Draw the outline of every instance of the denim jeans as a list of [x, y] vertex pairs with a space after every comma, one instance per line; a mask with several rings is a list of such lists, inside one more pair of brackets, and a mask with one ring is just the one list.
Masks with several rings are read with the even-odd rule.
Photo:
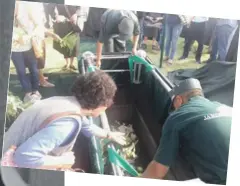
[[169, 59], [173, 60], [176, 52], [177, 46], [177, 42], [180, 35], [182, 31], [183, 25], [181, 24], [173, 25], [175, 24], [166, 24], [166, 41], [165, 56], [169, 57]]
[[232, 33], [235, 28], [230, 27], [232, 26], [226, 25], [220, 25], [222, 26], [217, 26], [216, 29], [215, 33], [215, 37], [213, 41], [212, 47], [211, 60], [216, 60], [225, 61], [226, 56], [228, 51], [229, 41], [230, 37]]
[[[39, 77], [37, 65], [37, 61], [33, 51], [31, 48], [31, 50], [22, 52], [12, 52], [11, 58], [15, 66], [19, 80], [23, 89], [25, 93], [28, 93], [36, 91], [39, 89]], [[26, 67], [28, 67], [30, 74], [30, 78], [27, 76], [26, 71]]]

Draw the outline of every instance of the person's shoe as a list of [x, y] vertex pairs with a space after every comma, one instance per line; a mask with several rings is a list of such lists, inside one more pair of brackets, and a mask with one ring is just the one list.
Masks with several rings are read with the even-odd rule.
[[164, 59], [164, 61], [168, 61], [169, 59], [170, 58], [166, 56]]
[[211, 63], [209, 62], [215, 61], [211, 58], [210, 58], [205, 62], [207, 63]]
[[180, 60], [184, 60], [188, 57], [182, 56], [178, 59]]
[[196, 63], [201, 64], [201, 60], [196, 60]]
[[173, 60], [169, 59], [168, 58], [167, 63], [168, 65], [172, 65], [173, 64]]
[[25, 103], [30, 102], [32, 100], [31, 93], [26, 93], [28, 94], [25, 94], [23, 101]]
[[35, 98], [39, 100], [43, 97], [42, 96], [39, 92], [40, 91], [35, 91], [37, 92], [33, 92], [31, 96], [35, 97], [34, 98], [35, 100]]
[[70, 69], [73, 70], [77, 70], [75, 66], [74, 65], [70, 65]]
[[42, 87], [48, 88], [55, 87], [55, 85], [47, 81], [45, 81], [39, 85]]
[[152, 50], [156, 51], [160, 51], [160, 47], [157, 45], [152, 45]]
[[64, 65], [62, 68], [63, 70], [67, 70], [68, 69], [68, 65]]

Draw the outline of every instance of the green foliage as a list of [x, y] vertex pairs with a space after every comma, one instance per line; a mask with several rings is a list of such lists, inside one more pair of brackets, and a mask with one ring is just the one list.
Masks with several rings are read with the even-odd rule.
[[12, 92], [9, 91], [8, 94], [7, 101], [6, 118], [6, 128], [8, 128], [11, 124], [19, 115], [19, 114], [31, 105], [31, 103], [23, 103], [23, 102], [18, 96], [14, 96]]

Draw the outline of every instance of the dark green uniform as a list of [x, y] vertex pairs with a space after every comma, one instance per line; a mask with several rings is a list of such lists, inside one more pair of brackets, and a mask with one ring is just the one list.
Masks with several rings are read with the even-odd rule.
[[100, 30], [98, 41], [102, 43], [104, 43], [104, 48], [105, 52], [124, 52], [126, 49], [126, 41], [123, 41], [118, 38], [119, 33], [118, 26], [118, 25], [124, 17], [127, 17], [132, 19], [134, 23], [134, 29], [132, 34], [135, 36], [140, 34], [140, 28], [138, 19], [136, 15], [133, 11], [123, 10], [108, 10], [102, 15], [101, 19]]
[[196, 175], [203, 181], [207, 183], [218, 184], [226, 184], [226, 180], [228, 161], [229, 148], [231, 124], [231, 108], [216, 102], [212, 102], [205, 98], [198, 96], [190, 99], [188, 103], [182, 106], [177, 110], [170, 114], [165, 123], [163, 129], [160, 145], [155, 156], [155, 161], [167, 166], [171, 166], [176, 159], [177, 155], [180, 155], [190, 163], [194, 170]]

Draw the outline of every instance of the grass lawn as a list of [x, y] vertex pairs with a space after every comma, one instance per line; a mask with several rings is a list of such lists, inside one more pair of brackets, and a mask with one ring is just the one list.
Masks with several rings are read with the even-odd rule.
[[[62, 68], [65, 63], [63, 56], [52, 48], [52, 39], [48, 38], [47, 37], [46, 42], [47, 51], [46, 58], [47, 59], [46, 64], [44, 71], [45, 75], [50, 79], [48, 80], [56, 85], [54, 88], [42, 88], [41, 86], [39, 91], [42, 95], [44, 99], [45, 98], [58, 95], [58, 96], [62, 96], [69, 95], [69, 87], [75, 79], [78, 71], [74, 72], [70, 71], [63, 71]], [[9, 93], [7, 110], [6, 114], [8, 119], [7, 122], [8, 127], [13, 121], [18, 110], [22, 108], [23, 106], [22, 100], [24, 96], [23, 92], [16, 73], [15, 68], [11, 61], [10, 68], [10, 75], [11, 73], [9, 84]], [[188, 59], [180, 62], [176, 60], [172, 66], [168, 66], [163, 63], [163, 67], [160, 69], [166, 76], [168, 72], [173, 71], [179, 69], [196, 68], [195, 69], [199, 68], [205, 64], [200, 65], [195, 62], [194, 57], [194, 52], [190, 52], [190, 55]], [[81, 53], [87, 51], [91, 51], [95, 53], [96, 49], [96, 41], [88, 39], [81, 38], [81, 47], [80, 49]], [[160, 60], [160, 52], [153, 52], [151, 49], [151, 44], [149, 40], [147, 52], [148, 56], [155, 65], [159, 68]], [[175, 58], [177, 59], [182, 55], [183, 49], [184, 40], [180, 37], [178, 44], [177, 53]], [[202, 61], [206, 60], [209, 56], [205, 47], [204, 52], [202, 56]], [[196, 43], [195, 43], [192, 50], [195, 51], [196, 49]], [[77, 59], [75, 59], [74, 63], [77, 68]], [[132, 47], [128, 45], [128, 48]]]
[[[171, 66], [166, 65], [163, 61], [163, 67], [162, 65], [161, 71], [165, 74], [168, 72], [173, 71], [178, 69], [195, 68], [199, 68], [203, 66], [204, 64], [199, 65], [195, 63], [194, 54], [195, 56], [194, 51], [196, 51], [197, 45], [196, 41], [190, 53], [189, 58], [183, 61], [179, 61], [175, 59], [177, 59], [181, 56], [183, 51], [184, 39], [180, 38], [178, 42], [177, 52], [175, 58], [174, 64]], [[45, 73], [63, 73], [65, 72], [60, 69], [64, 66], [65, 62], [65, 61], [62, 55], [58, 52], [52, 48], [52, 39], [47, 37], [46, 41], [47, 45], [46, 66], [44, 70]], [[82, 38], [81, 41], [81, 47], [80, 49], [81, 53], [82, 53], [86, 51], [90, 51], [95, 52], [96, 48], [95, 41], [90, 39], [86, 39]], [[146, 51], [147, 51], [148, 56], [157, 67], [159, 67], [160, 63], [160, 52], [155, 52], [151, 50], [150, 40], [149, 43], [148, 47]], [[209, 54], [207, 54], [207, 50], [205, 46], [204, 51], [202, 57], [202, 61], [204, 61], [208, 59]], [[11, 74], [15, 74], [15, 69], [12, 63], [11, 61], [11, 63], [10, 70]], [[77, 66], [77, 61], [75, 58], [74, 64]]]
[[[79, 71], [63, 71], [62, 68], [64, 66], [65, 62], [64, 58], [60, 53], [53, 49], [52, 44], [52, 39], [47, 37], [46, 42], [47, 51], [46, 58], [46, 65], [43, 71], [48, 78], [50, 82], [54, 83], [57, 86], [54, 88], [42, 88], [41, 86], [40, 91], [44, 98], [55, 95], [64, 95], [68, 94], [67, 90]], [[194, 68], [195, 69], [202, 67], [205, 64], [197, 64], [194, 59], [194, 51], [196, 51], [197, 43], [194, 43], [192, 50], [188, 59], [181, 61], [175, 60], [173, 66], [167, 66], [163, 61], [163, 67], [160, 69], [166, 76], [168, 72], [180, 69]], [[15, 68], [11, 61], [10, 72], [9, 91], [13, 93], [13, 95], [18, 97], [21, 99], [24, 97], [21, 86], [16, 75]], [[89, 39], [81, 38], [81, 45], [80, 51], [82, 53], [86, 51], [91, 51], [95, 53], [96, 49], [96, 41]], [[149, 40], [147, 51], [148, 56], [155, 65], [159, 68], [160, 60], [160, 52], [153, 52], [151, 49], [151, 43]], [[177, 59], [182, 55], [183, 49], [184, 39], [180, 38], [178, 42], [177, 55], [176, 53], [175, 59]], [[207, 60], [209, 55], [207, 52], [207, 48], [205, 47], [202, 57], [202, 61]], [[77, 59], [75, 59], [74, 63], [77, 68]], [[131, 48], [131, 44], [128, 44], [128, 48]]]

